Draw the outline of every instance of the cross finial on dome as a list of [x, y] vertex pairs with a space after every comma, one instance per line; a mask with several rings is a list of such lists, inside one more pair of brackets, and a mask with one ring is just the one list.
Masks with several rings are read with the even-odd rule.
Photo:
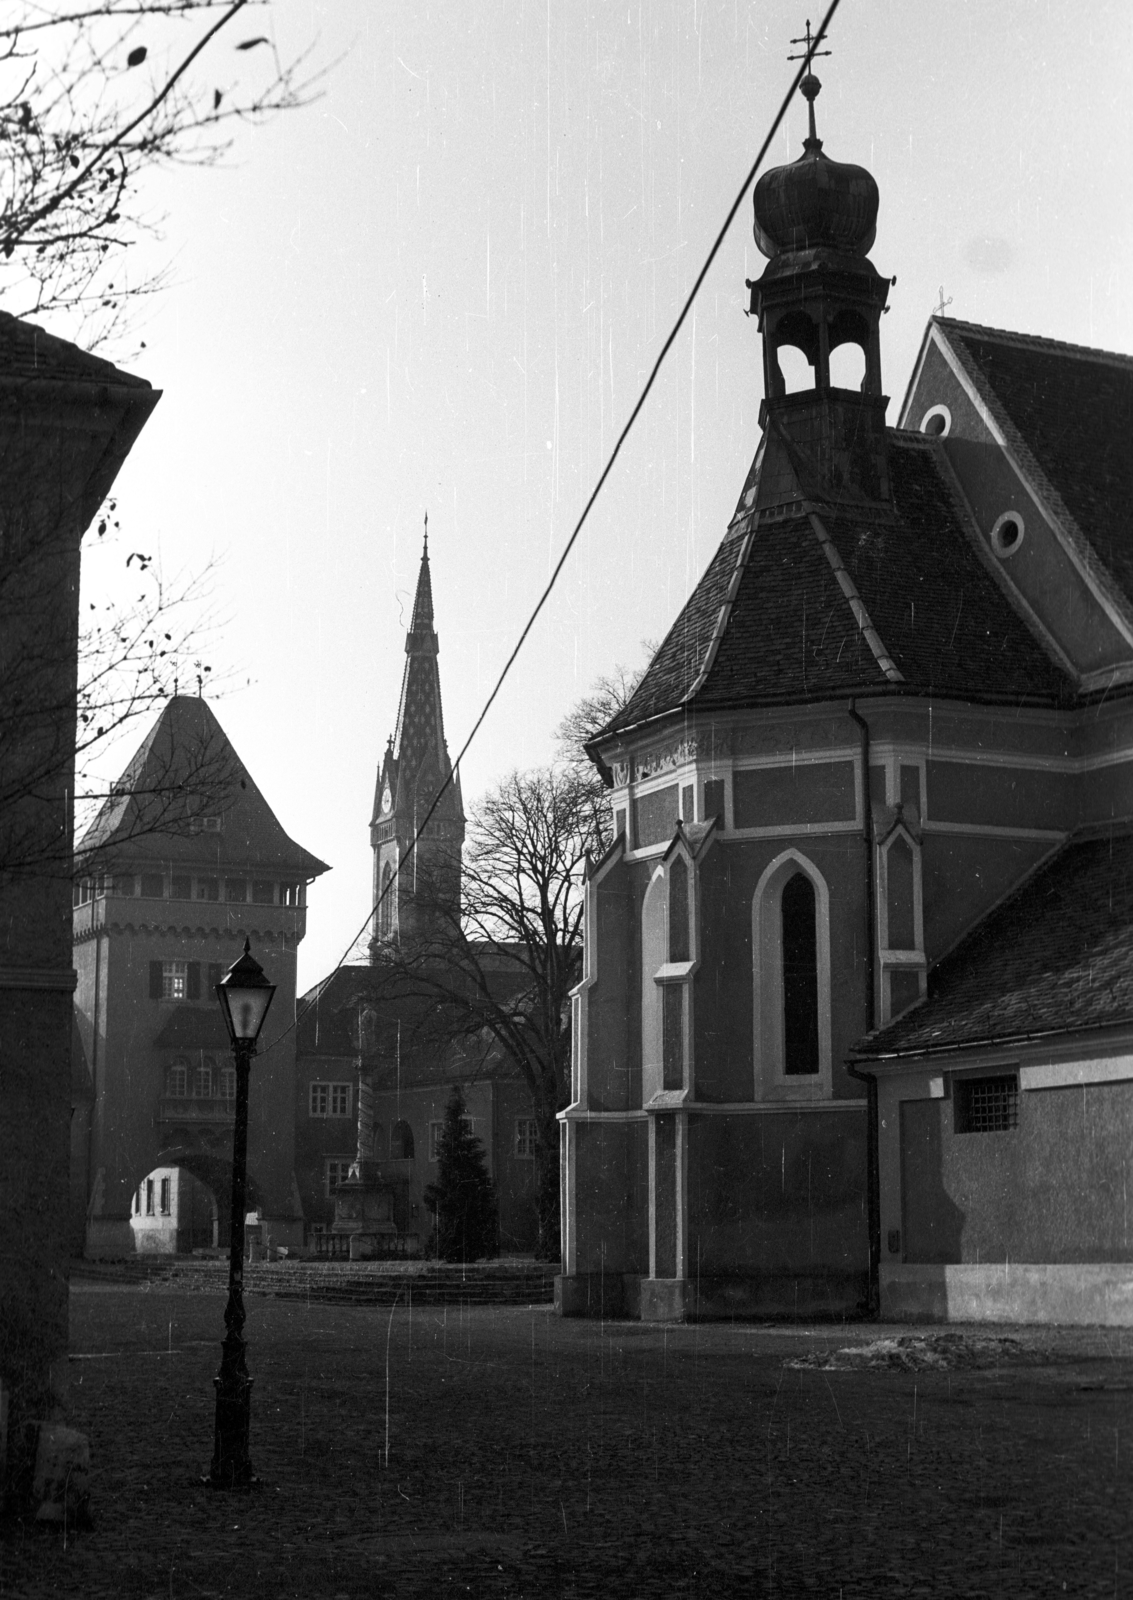
[[800, 82], [799, 89], [808, 102], [809, 126], [809, 136], [805, 146], [821, 148], [816, 133], [814, 102], [821, 88], [821, 83], [809, 68], [812, 61], [818, 56], [829, 56], [831, 51], [816, 48], [826, 36], [823, 30], [812, 38], [810, 21], [808, 17], [805, 35], [791, 40], [792, 44], [803, 43], [806, 47], [804, 52], [788, 56], [788, 61], [801, 60], [806, 62], [808, 70]]

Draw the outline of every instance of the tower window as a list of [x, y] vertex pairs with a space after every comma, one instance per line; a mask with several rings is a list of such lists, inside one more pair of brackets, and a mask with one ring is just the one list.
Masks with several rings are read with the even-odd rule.
[[381, 895], [379, 909], [379, 931], [382, 937], [390, 937], [393, 926], [393, 904], [394, 898], [391, 885], [393, 878], [392, 868], [388, 860], [381, 871]]
[[787, 1075], [809, 1075], [819, 1073], [818, 990], [815, 897], [813, 886], [803, 873], [795, 873], [783, 888], [781, 904], [783, 977], [784, 1071]]
[[167, 1000], [184, 1001], [188, 996], [188, 963], [183, 961], [163, 961], [161, 965], [161, 998]]

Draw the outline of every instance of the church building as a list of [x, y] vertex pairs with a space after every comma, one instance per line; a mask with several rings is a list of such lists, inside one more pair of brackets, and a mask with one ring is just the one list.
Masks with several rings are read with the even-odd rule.
[[[880, 197], [870, 173], [826, 156], [813, 120], [818, 79], [803, 79], [811, 126], [799, 160], [761, 175], [754, 192], [755, 240], [769, 264], [749, 287], [763, 352], [762, 439], [719, 548], [630, 700], [588, 747], [609, 785], [616, 841], [588, 877], [585, 972], [575, 995], [572, 1100], [562, 1115], [563, 1266], [556, 1297], [561, 1313], [671, 1319], [755, 1314], [985, 1316], [1133, 1321], [1133, 1247], [1123, 1221], [1133, 1110], [1133, 531], [1130, 520], [1133, 361], [934, 317], [895, 428], [886, 427], [879, 330], [892, 282], [870, 261]], [[806, 383], [789, 391], [786, 375], [802, 366]]]
[[[427, 532], [409, 627], [396, 725], [378, 767], [370, 829], [375, 914], [369, 964], [342, 965], [299, 1001], [296, 1150], [309, 1243], [319, 1252], [410, 1256], [424, 1252], [432, 1225], [423, 1190], [437, 1178], [437, 1151], [446, 1104], [455, 1085], [464, 1095], [470, 1131], [482, 1142], [498, 1196], [502, 1250], [531, 1250], [535, 1239], [534, 1132], [529, 1094], [497, 1050], [479, 1040], [455, 1040], [444, 1028], [440, 1005], [423, 993], [393, 995], [380, 963], [383, 950], [434, 941], [433, 959], [442, 959], [446, 932], [459, 923], [464, 812], [458, 773], [452, 768], [445, 738]], [[515, 974], [501, 971], [498, 982], [515, 984]]]

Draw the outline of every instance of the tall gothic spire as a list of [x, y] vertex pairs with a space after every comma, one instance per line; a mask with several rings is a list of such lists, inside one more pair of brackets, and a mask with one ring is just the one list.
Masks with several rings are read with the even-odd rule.
[[428, 832], [414, 850], [415, 861], [383, 898], [383, 890], [394, 875], [452, 769], [444, 734], [438, 655], [439, 643], [435, 628], [426, 518], [424, 543], [410, 623], [405, 642], [406, 657], [395, 729], [379, 767], [370, 829], [374, 860], [374, 904], [378, 905], [373, 944], [377, 945], [407, 929], [412, 919], [411, 897], [422, 864], [445, 862], [445, 880], [459, 894], [459, 872], [455, 869], [464, 835], [464, 817], [458, 774], [453, 776], [428, 823]]

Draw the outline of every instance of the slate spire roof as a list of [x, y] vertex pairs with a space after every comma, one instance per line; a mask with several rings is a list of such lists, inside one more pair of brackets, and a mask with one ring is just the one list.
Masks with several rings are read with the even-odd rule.
[[[438, 657], [439, 643], [435, 628], [427, 527], [410, 622], [405, 644], [406, 657], [395, 731], [379, 769], [371, 825], [382, 819], [381, 801], [386, 783], [390, 785], [393, 812], [409, 819], [428, 805], [451, 769], [444, 731]], [[438, 806], [437, 818], [464, 822], [458, 774]]]
[[[96, 850], [116, 862], [169, 861], [252, 868], [292, 873], [308, 880], [328, 870], [328, 866], [289, 837], [235, 751], [207, 700], [178, 694], [170, 698], [80, 842], [77, 853], [80, 859]], [[203, 830], [203, 817], [220, 819], [218, 827]]]

